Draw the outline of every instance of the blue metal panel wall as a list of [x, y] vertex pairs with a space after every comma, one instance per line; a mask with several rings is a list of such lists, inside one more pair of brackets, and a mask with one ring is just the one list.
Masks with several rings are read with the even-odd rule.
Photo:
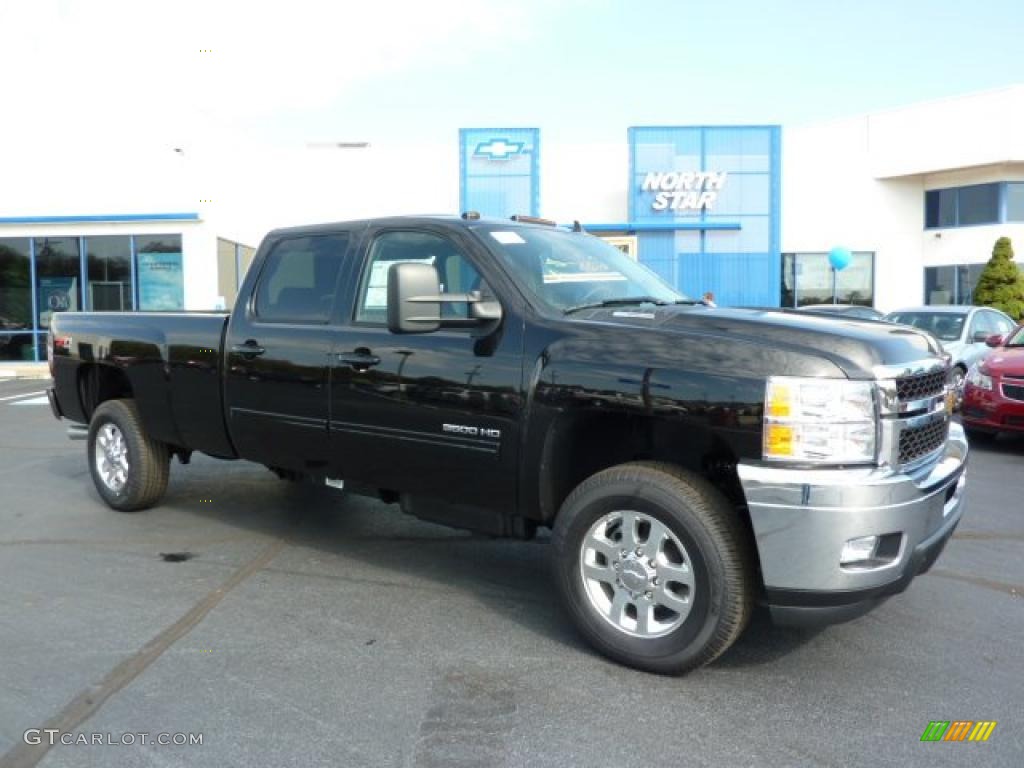
[[474, 210], [486, 216], [506, 217], [516, 214], [539, 215], [539, 185], [540, 131], [536, 128], [460, 129], [460, 202], [462, 210]]
[[[630, 127], [630, 221], [643, 224], [713, 225], [724, 221], [739, 222], [740, 229], [639, 233], [639, 259], [691, 297], [712, 291], [721, 305], [779, 306], [781, 273], [780, 238], [780, 128], [776, 126], [699, 126], [691, 127]], [[648, 173], [725, 173], [725, 179], [708, 205], [656, 210], [658, 190], [643, 190]], [[698, 194], [709, 189], [697, 187]]]

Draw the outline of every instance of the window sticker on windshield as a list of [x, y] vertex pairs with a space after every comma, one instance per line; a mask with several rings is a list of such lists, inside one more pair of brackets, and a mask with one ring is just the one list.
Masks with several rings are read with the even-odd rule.
[[513, 244], [525, 244], [525, 240], [517, 233], [512, 231], [493, 231], [489, 233], [496, 241], [504, 245]]

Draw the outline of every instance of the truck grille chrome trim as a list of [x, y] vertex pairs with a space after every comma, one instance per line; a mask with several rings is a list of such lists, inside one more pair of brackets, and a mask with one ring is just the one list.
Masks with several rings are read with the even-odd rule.
[[913, 471], [927, 464], [940, 454], [948, 438], [950, 415], [946, 407], [951, 369], [947, 362], [935, 358], [901, 366], [880, 366], [875, 369], [878, 381], [881, 420], [880, 463], [905, 471]]

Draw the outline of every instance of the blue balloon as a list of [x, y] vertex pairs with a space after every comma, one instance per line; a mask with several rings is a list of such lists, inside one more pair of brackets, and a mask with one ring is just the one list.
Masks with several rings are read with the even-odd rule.
[[853, 254], [848, 248], [838, 246], [831, 249], [828, 255], [830, 265], [836, 270], [840, 271], [846, 268], [851, 263]]

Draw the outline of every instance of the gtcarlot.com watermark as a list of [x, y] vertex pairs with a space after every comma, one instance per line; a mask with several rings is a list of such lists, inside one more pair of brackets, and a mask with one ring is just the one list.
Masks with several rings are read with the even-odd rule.
[[130, 732], [118, 734], [107, 733], [85, 733], [63, 732], [58, 729], [27, 729], [23, 735], [24, 742], [29, 745], [46, 745], [50, 746], [61, 745], [107, 745], [122, 746], [145, 745], [174, 746], [194, 746], [203, 744], [203, 733], [166, 733]]

